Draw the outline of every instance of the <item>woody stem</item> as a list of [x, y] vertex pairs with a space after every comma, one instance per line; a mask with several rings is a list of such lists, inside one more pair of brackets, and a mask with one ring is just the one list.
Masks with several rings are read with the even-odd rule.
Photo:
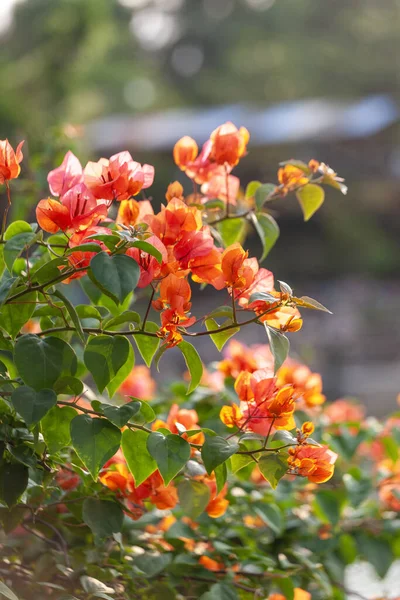
[[237, 324], [236, 306], [235, 301], [235, 297], [233, 287], [231, 290], [232, 305], [233, 317], [233, 324]]
[[9, 182], [7, 179], [5, 182], [7, 193], [7, 205], [4, 212], [3, 216], [1, 234], [1, 241], [3, 241], [4, 235], [6, 229], [8, 213], [11, 205], [11, 201], [10, 190]]
[[273, 426], [276, 418], [274, 416], [271, 421], [269, 429], [266, 437], [264, 441], [263, 448], [265, 449], [267, 445], [271, 432]]
[[230, 205], [229, 204], [229, 175], [227, 166], [225, 164], [225, 168], [226, 186], [226, 194], [227, 198], [226, 211], [226, 217], [229, 218]]
[[151, 306], [154, 297], [155, 291], [155, 290], [153, 286], [152, 291], [149, 301], [146, 311], [143, 321], [141, 329], [141, 331], [144, 331], [145, 330], [145, 326], [147, 321]]

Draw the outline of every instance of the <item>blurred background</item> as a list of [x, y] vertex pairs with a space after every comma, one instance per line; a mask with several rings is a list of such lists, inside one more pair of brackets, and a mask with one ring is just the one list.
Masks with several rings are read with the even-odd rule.
[[[184, 178], [172, 163], [171, 150], [177, 138], [188, 134], [203, 143], [214, 128], [228, 119], [251, 130], [250, 151], [237, 170], [244, 184], [252, 179], [275, 182], [278, 162], [294, 157], [306, 161], [313, 157], [331, 165], [350, 185], [347, 197], [328, 190], [325, 204], [310, 223], [304, 223], [297, 201], [292, 197], [273, 206], [281, 229], [281, 237], [263, 265], [294, 287], [298, 295], [314, 296], [333, 311], [333, 316], [307, 311], [303, 331], [291, 337], [293, 353], [323, 375], [327, 397], [356, 396], [366, 403], [371, 414], [386, 414], [396, 406], [395, 398], [400, 391], [400, 191], [400, 4], [398, 0], [149, 0], [0, 0], [0, 139], [7, 137], [14, 143], [26, 138], [22, 179], [14, 199], [14, 217], [32, 217], [36, 202], [47, 195], [46, 173], [60, 162], [66, 149], [71, 147], [83, 160], [128, 149], [138, 161], [156, 165], [156, 181], [151, 190], [155, 207], [160, 205], [169, 181]], [[215, 306], [220, 300], [208, 288], [194, 299], [194, 314], [204, 314], [204, 303]], [[241, 331], [241, 338], [248, 343], [265, 342], [263, 327]], [[216, 359], [217, 353], [209, 341], [204, 341], [206, 355]], [[255, 236], [249, 240], [252, 252], [260, 252]], [[183, 366], [174, 361], [169, 366], [178, 373]]]

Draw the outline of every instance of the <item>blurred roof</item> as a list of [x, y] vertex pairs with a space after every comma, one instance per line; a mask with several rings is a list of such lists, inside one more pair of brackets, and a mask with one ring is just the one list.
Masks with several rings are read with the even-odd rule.
[[252, 134], [252, 145], [266, 145], [299, 142], [322, 139], [326, 141], [333, 140], [363, 138], [378, 133], [398, 120], [400, 112], [397, 104], [389, 95], [373, 95], [352, 101], [339, 101], [320, 98], [275, 104], [266, 109], [262, 109], [248, 105], [226, 105], [209, 108], [193, 109], [177, 109], [145, 114], [135, 117], [128, 115], [115, 115], [95, 120], [86, 125], [86, 133], [89, 143], [94, 149], [111, 151], [124, 147], [137, 147], [150, 151], [169, 150], [181, 136], [190, 135], [202, 144], [212, 130], [228, 120], [246, 126]]

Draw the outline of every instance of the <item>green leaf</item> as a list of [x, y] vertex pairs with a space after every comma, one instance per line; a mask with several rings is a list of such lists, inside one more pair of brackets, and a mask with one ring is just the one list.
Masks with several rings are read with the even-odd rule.
[[74, 253], [77, 252], [93, 252], [98, 253], [102, 251], [100, 246], [98, 244], [94, 243], [83, 243], [85, 244], [78, 245], [68, 249], [65, 253], [65, 256], [69, 256]]
[[282, 333], [264, 323], [267, 334], [271, 352], [274, 358], [274, 372], [275, 374], [282, 365], [286, 359], [288, 355], [290, 347], [290, 343], [287, 337]]
[[126, 255], [121, 255], [109, 256], [106, 252], [101, 252], [93, 257], [90, 263], [90, 273], [93, 280], [103, 292], [117, 303], [122, 303], [129, 293], [135, 289], [139, 280], [140, 272], [140, 268], [134, 259]]
[[232, 319], [233, 317], [233, 310], [231, 306], [228, 306], [224, 305], [215, 309], [210, 313], [208, 314], [208, 318], [213, 318], [226, 317]]
[[131, 396], [129, 396], [132, 400], [139, 401], [141, 405], [139, 412], [135, 416], [134, 422], [138, 424], [143, 424], [152, 422], [155, 418], [155, 413], [153, 409], [150, 404], [143, 400], [139, 400]]
[[260, 259], [260, 263], [265, 259], [275, 244], [279, 236], [280, 232], [279, 227], [275, 220], [271, 215], [264, 213], [256, 213], [258, 214], [251, 213], [251, 219], [255, 229], [260, 239], [262, 246], [262, 253]]
[[27, 334], [18, 338], [15, 346], [14, 357], [15, 364], [24, 383], [38, 391], [47, 388], [51, 389], [59, 377], [63, 374], [74, 375], [77, 369], [77, 359], [75, 353], [69, 344], [58, 338], [50, 336], [45, 338], [41, 338], [35, 335]]
[[183, 341], [177, 346], [181, 351], [183, 355], [188, 369], [191, 377], [191, 381], [189, 385], [187, 390], [187, 394], [189, 394], [195, 390], [198, 386], [201, 380], [203, 372], [203, 366], [199, 355], [197, 351], [191, 343]]
[[271, 485], [272, 488], [275, 489], [280, 479], [286, 474], [288, 467], [287, 458], [283, 458], [282, 454], [274, 453], [268, 453], [263, 455], [259, 461], [258, 466], [262, 474], [265, 478]]
[[78, 413], [74, 408], [65, 406], [66, 407], [53, 406], [43, 418], [41, 422], [41, 428], [44, 439], [49, 451], [51, 454], [56, 453], [63, 448], [69, 446], [71, 442], [70, 425], [72, 419], [76, 417]]
[[245, 198], [248, 199], [254, 197], [258, 188], [259, 188], [263, 185], [260, 181], [254, 180], [248, 183], [246, 187], [245, 194]]
[[33, 280], [42, 285], [46, 283], [55, 279], [60, 276], [60, 271], [59, 267], [67, 264], [66, 258], [62, 257], [58, 257], [60, 258], [55, 258], [46, 263], [42, 266], [35, 272], [33, 276]]
[[20, 386], [14, 390], [11, 397], [11, 401], [16, 411], [21, 415], [28, 427], [40, 421], [44, 416], [57, 402], [57, 397], [54, 391], [50, 389], [44, 389], [37, 391], [28, 386]]
[[127, 360], [107, 386], [107, 390], [110, 398], [112, 398], [115, 393], [131, 372], [134, 366], [135, 362], [135, 357], [132, 345], [129, 342], [129, 350]]
[[142, 484], [157, 468], [157, 464], [147, 449], [147, 442], [149, 435], [147, 432], [140, 430], [135, 430], [125, 429], [122, 434], [122, 449], [129, 469], [134, 479], [136, 488], [137, 487]]
[[3, 275], [0, 282], [0, 306], [2, 306], [6, 300], [11, 294], [11, 292], [15, 284], [18, 285], [19, 278], [13, 277], [12, 278], [9, 274], [7, 270]]
[[203, 513], [209, 502], [210, 498], [210, 490], [208, 486], [200, 481], [190, 480], [185, 480], [178, 484], [178, 491], [179, 501], [183, 511], [184, 511], [185, 515], [192, 519], [196, 519], [201, 513]]
[[226, 482], [228, 473], [227, 467], [227, 463], [225, 462], [215, 468], [214, 472], [216, 481], [217, 490], [217, 494], [219, 494], [223, 488]]
[[121, 434], [120, 430], [111, 423], [105, 419], [99, 418], [91, 418], [86, 415], [79, 415], [71, 421], [70, 429], [72, 444], [78, 455], [91, 474], [95, 481], [102, 466], [118, 451], [120, 444]]
[[90, 305], [80, 304], [82, 305], [77, 305], [75, 308], [77, 314], [80, 319], [95, 319], [101, 322], [102, 321], [102, 317], [99, 311], [94, 307]]
[[308, 221], [315, 212], [320, 208], [324, 201], [325, 197], [325, 193], [322, 187], [318, 185], [311, 183], [306, 185], [300, 189], [296, 192], [296, 196], [303, 212], [304, 217], [304, 221]]
[[86, 341], [85, 335], [83, 331], [82, 326], [75, 308], [66, 296], [60, 291], [56, 290], [52, 295], [58, 297], [63, 303], [70, 317], [72, 322], [75, 327], [77, 335], [80, 337], [81, 340], [85, 345]]
[[[139, 334], [134, 336], [133, 336], [136, 344], [143, 359], [148, 367], [150, 367], [154, 356], [158, 349], [160, 342], [159, 338]], [[156, 333], [159, 329], [159, 327], [156, 323], [147, 321], [145, 327], [146, 332]]]
[[113, 251], [117, 243], [121, 242], [121, 238], [117, 235], [113, 234], [94, 234], [92, 235], [87, 237], [86, 239], [95, 239], [95, 240], [104, 242], [104, 243], [109, 250]]
[[127, 424], [130, 419], [140, 411], [141, 405], [140, 401], [135, 400], [118, 407], [103, 403], [100, 403], [100, 407], [104, 415], [115, 425], [119, 428], [121, 428]]
[[83, 391], [83, 384], [81, 380], [75, 377], [69, 376], [61, 376], [55, 383], [53, 387], [54, 391], [58, 394], [66, 394], [75, 396], [79, 396]]
[[297, 305], [298, 306], [305, 308], [317, 310], [325, 312], [332, 314], [332, 312], [316, 300], [312, 298], [305, 296], [300, 297], [302, 298], [293, 297], [292, 299]]
[[208, 201], [203, 205], [205, 210], [215, 209], [219, 209], [221, 210], [225, 209], [225, 202], [219, 199], [212, 199]]
[[285, 600], [294, 600], [294, 593], [295, 595], [294, 586], [292, 579], [288, 577], [289, 578], [279, 578], [277, 581], [279, 587], [285, 597]]
[[84, 351], [84, 361], [85, 365], [92, 375], [100, 392], [102, 392], [105, 388], [114, 378], [120, 369], [124, 366], [128, 359], [131, 346], [127, 338], [122, 336], [116, 336], [100, 335], [90, 339]]
[[225, 462], [229, 458], [238, 451], [239, 447], [238, 443], [231, 443], [219, 436], [210, 436], [206, 435], [204, 444], [201, 451], [201, 455], [206, 469], [209, 475], [221, 464]]
[[212, 585], [209, 591], [202, 594], [199, 598], [199, 600], [238, 600], [238, 596], [234, 588], [229, 587], [227, 584], [219, 583], [215, 583], [217, 584]]
[[383, 539], [362, 533], [357, 536], [357, 544], [360, 552], [375, 569], [379, 577], [383, 578], [393, 563], [393, 554], [391, 546], [389, 542]]
[[187, 441], [178, 435], [172, 434], [166, 436], [159, 432], [151, 432], [147, 441], [147, 449], [156, 462], [165, 484], [168, 485], [171, 481], [189, 460], [191, 451], [190, 446]]
[[172, 561], [172, 553], [157, 554], [153, 553], [145, 553], [136, 557], [134, 561], [134, 565], [144, 573], [147, 578], [153, 577], [161, 573]]
[[285, 446], [287, 444], [296, 444], [297, 442], [297, 438], [290, 433], [289, 431], [283, 430], [277, 430], [273, 436], [271, 441], [273, 442], [277, 441], [284, 442]]
[[7, 241], [4, 247], [4, 260], [8, 269], [11, 274], [13, 267], [14, 263], [17, 258], [38, 239], [38, 235], [31, 231], [27, 232], [18, 234]]
[[13, 593], [11, 589], [2, 582], [0, 582], [0, 594], [7, 598], [9, 600], [18, 600], [18, 597]]
[[119, 315], [106, 320], [103, 325], [105, 329], [112, 329], [122, 324], [129, 323], [133, 323], [140, 324], [140, 316], [137, 312], [133, 311], [126, 311]]
[[[239, 331], [240, 327], [236, 327], [219, 333], [210, 334], [211, 339], [219, 351], [221, 351], [228, 340]], [[228, 320], [221, 325], [220, 325], [212, 318], [208, 318], [205, 322], [206, 327], [208, 331], [218, 330], [219, 329], [232, 324], [232, 320]]]
[[8, 241], [15, 236], [23, 233], [27, 233], [33, 232], [31, 225], [25, 221], [21, 220], [18, 220], [11, 223], [7, 228], [4, 235], [4, 240]]
[[229, 246], [234, 243], [243, 241], [246, 229], [246, 221], [242, 218], [233, 218], [225, 220], [218, 224], [218, 230], [220, 234], [225, 247]]
[[106, 500], [101, 500], [93, 498], [86, 498], [83, 504], [83, 509], [82, 516], [84, 521], [90, 528], [95, 535], [101, 538], [111, 537], [113, 533], [118, 533], [121, 531], [123, 522], [123, 512], [121, 506], [115, 502]]
[[250, 455], [246, 455], [234, 454], [231, 458], [231, 469], [233, 474], [237, 473], [237, 472], [251, 463], [254, 462], [252, 457]]
[[9, 463], [4, 463], [0, 465], [0, 500], [4, 502], [8, 507], [12, 507], [14, 505], [25, 490], [28, 483], [28, 467], [20, 463], [11, 464]]
[[154, 246], [148, 242], [143, 240], [138, 240], [129, 244], [129, 247], [133, 247], [137, 248], [146, 253], [149, 254], [155, 258], [160, 265], [162, 262], [162, 255], [160, 251]]
[[274, 193], [276, 189], [275, 185], [271, 183], [266, 183], [258, 187], [255, 193], [255, 202], [257, 211], [260, 211], [265, 202], [267, 202], [271, 198]]
[[276, 535], [280, 535], [282, 533], [284, 525], [282, 514], [279, 508], [276, 504], [268, 503], [263, 503], [262, 507], [256, 507], [255, 510], [259, 516], [272, 530]]
[[35, 303], [37, 299], [37, 292], [29, 292], [23, 296], [23, 298], [17, 300], [3, 305], [0, 311], [0, 327], [4, 328], [14, 339], [19, 334], [23, 326], [31, 317], [35, 309]]
[[337, 525], [340, 519], [344, 501], [343, 494], [339, 492], [328, 490], [317, 490], [315, 497], [315, 504], [321, 514], [319, 515], [325, 523]]

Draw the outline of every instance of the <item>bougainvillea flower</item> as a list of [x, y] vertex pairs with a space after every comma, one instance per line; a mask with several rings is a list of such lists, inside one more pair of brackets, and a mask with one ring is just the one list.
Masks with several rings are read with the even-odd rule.
[[128, 200], [121, 200], [118, 210], [116, 221], [117, 224], [121, 224], [127, 226], [133, 226], [144, 221], [144, 218], [148, 215], [154, 215], [154, 211], [151, 204], [148, 200], [137, 201], [133, 199]]
[[67, 469], [62, 468], [57, 471], [56, 478], [57, 483], [63, 491], [68, 491], [76, 489], [79, 485], [81, 481], [80, 477], [75, 473]]
[[223, 515], [226, 511], [229, 505], [229, 502], [226, 498], [228, 488], [226, 484], [218, 494], [217, 491], [217, 487], [215, 477], [214, 475], [210, 476], [201, 477], [200, 480], [207, 485], [210, 491], [210, 500], [207, 505], [205, 510], [210, 518], [217, 518]]
[[223, 562], [219, 562], [215, 560], [204, 554], [199, 558], [199, 564], [205, 568], [210, 571], [216, 572], [221, 571], [225, 571], [225, 565]]
[[0, 184], [2, 184], [6, 181], [17, 178], [21, 172], [20, 164], [23, 159], [22, 148], [24, 141], [19, 143], [15, 151], [14, 150], [7, 139], [5, 140], [0, 140]]
[[173, 158], [175, 163], [180, 169], [184, 171], [189, 163], [193, 162], [196, 158], [198, 154], [198, 146], [194, 139], [188, 136], [183, 136], [175, 145], [173, 151]]
[[167, 250], [162, 242], [154, 235], [146, 238], [146, 242], [152, 245], [161, 253], [162, 259], [161, 265], [154, 256], [138, 248], [133, 247], [127, 250], [126, 254], [135, 260], [140, 265], [140, 275], [137, 287], [140, 288], [144, 288], [158, 278], [162, 269], [162, 264], [167, 262], [168, 258]]
[[68, 151], [65, 156], [60, 166], [49, 172], [47, 179], [51, 194], [55, 196], [62, 196], [74, 186], [83, 182], [83, 171], [82, 166], [78, 158], [70, 151]]
[[164, 339], [168, 347], [173, 347], [180, 343], [183, 339], [182, 334], [178, 329], [186, 328], [191, 326], [196, 322], [196, 318], [180, 314], [176, 310], [169, 308], [171, 309], [164, 310], [161, 314], [161, 326], [157, 334], [160, 338]]
[[168, 203], [169, 202], [175, 198], [181, 200], [183, 200], [183, 186], [177, 181], [172, 182], [174, 183], [169, 184], [165, 197]]
[[309, 178], [306, 175], [303, 170], [291, 164], [287, 164], [278, 170], [278, 180], [280, 184], [279, 189], [281, 195], [285, 195], [290, 192], [295, 190], [305, 185], [309, 182]]
[[159, 292], [159, 298], [153, 302], [153, 307], [157, 310], [161, 310], [167, 306], [183, 316], [190, 310], [191, 306], [190, 300], [191, 298], [191, 289], [187, 280], [183, 278], [180, 278], [173, 274], [170, 274], [161, 281]]
[[295, 391], [295, 397], [303, 401], [307, 407], [312, 408], [320, 405], [324, 403], [326, 398], [322, 393], [322, 379], [320, 374], [312, 372], [307, 366], [292, 360], [288, 358], [277, 373], [278, 386], [289, 384], [293, 386]]
[[[68, 244], [70, 248], [82, 245], [86, 243], [95, 244], [99, 245], [102, 251], [109, 252], [109, 250], [102, 241], [90, 238], [93, 235], [113, 234], [110, 229], [103, 227], [93, 227], [85, 231], [76, 233], [70, 237]], [[91, 260], [96, 254], [96, 252], [79, 250], [71, 253], [68, 257], [69, 264], [77, 269], [86, 269], [89, 265]], [[69, 278], [64, 280], [63, 283], [67, 284], [73, 279], [81, 278], [86, 274], [86, 270], [81, 270], [72, 274]]]
[[392, 476], [387, 478], [380, 482], [379, 487], [379, 497], [384, 506], [388, 509], [393, 511], [400, 512], [400, 474], [396, 474]]
[[213, 285], [217, 289], [222, 289], [223, 285], [223, 279], [221, 282], [221, 276], [222, 272], [221, 267], [221, 254], [220, 249], [213, 247], [208, 254], [201, 256], [197, 256], [191, 259], [189, 265], [193, 280], [199, 283], [205, 283]]
[[329, 404], [324, 411], [324, 415], [329, 419], [330, 423], [337, 424], [349, 422], [361, 422], [365, 416], [365, 408], [361, 405], [345, 399], [339, 399], [334, 402]]
[[228, 427], [232, 428], [233, 427], [240, 427], [240, 423], [241, 423], [243, 419], [243, 415], [238, 405], [234, 404], [230, 406], [223, 406], [220, 412], [220, 418], [223, 423]]
[[247, 371], [251, 373], [259, 369], [268, 368], [271, 373], [273, 373], [273, 366], [274, 360], [271, 352], [269, 346], [263, 344], [247, 346], [240, 342], [233, 339], [225, 346], [223, 354], [225, 358], [217, 364], [218, 370], [227, 376], [236, 379], [242, 371]]
[[236, 165], [240, 159], [246, 152], [247, 145], [250, 139], [250, 135], [247, 129], [241, 126], [239, 130], [232, 122], [227, 122], [213, 131], [210, 137], [213, 143], [210, 155], [210, 159], [221, 165], [227, 164], [232, 167]]
[[289, 457], [288, 462], [290, 470], [295, 474], [307, 477], [310, 482], [317, 483], [323, 483], [329, 480], [332, 476], [334, 472], [334, 465], [337, 459], [338, 455], [325, 446], [317, 446], [306, 444], [289, 449]]
[[[143, 400], [151, 400], [154, 396], [156, 389], [156, 382], [151, 376], [150, 369], [144, 365], [136, 365], [121, 385], [117, 392], [124, 396], [131, 396]], [[127, 401], [131, 400], [127, 397]]]
[[38, 223], [43, 230], [51, 233], [55, 233], [60, 230], [77, 232], [85, 230], [95, 225], [106, 218], [108, 210], [106, 204], [98, 202], [86, 187], [82, 184], [78, 184], [69, 190], [62, 198], [60, 202], [49, 198], [40, 201], [36, 208], [36, 215]]
[[199, 430], [199, 433], [192, 436], [190, 438], [191, 443], [196, 444], [204, 444], [204, 434], [200, 431], [200, 427], [198, 423], [199, 419], [197, 412], [193, 409], [180, 409], [178, 404], [174, 403], [171, 407], [166, 422], [161, 420], [157, 420], [153, 423], [152, 428], [155, 431], [162, 427], [167, 429], [172, 433], [182, 435], [183, 439], [187, 439], [186, 435], [179, 426], [182, 426], [187, 431]]
[[125, 151], [112, 156], [110, 159], [101, 158], [97, 163], [93, 162], [89, 162], [84, 169], [84, 180], [85, 184], [96, 198], [109, 201], [116, 200], [124, 200], [136, 195], [143, 189], [150, 187], [154, 179], [154, 167], [147, 165], [143, 165], [133, 160], [129, 152]]
[[205, 196], [204, 201], [217, 198], [230, 204], [235, 205], [239, 192], [240, 186], [240, 182], [239, 178], [232, 175], [227, 176], [223, 169], [219, 169], [214, 172], [209, 180], [202, 184], [201, 189], [201, 193]]
[[161, 211], [157, 215], [145, 217], [144, 222], [148, 224], [152, 232], [167, 246], [174, 245], [180, 238], [184, 232], [195, 231], [200, 230], [203, 225], [201, 212], [195, 207], [189, 207], [181, 200], [174, 198], [169, 202], [167, 207], [162, 207]]
[[182, 234], [179, 240], [174, 247], [174, 255], [180, 266], [184, 270], [188, 269], [191, 262], [196, 258], [209, 255], [214, 246], [214, 241], [211, 235], [207, 229], [204, 229], [200, 231], [187, 231]]
[[[256, 293], [270, 294], [274, 289], [274, 277], [271, 271], [261, 267], [256, 273], [252, 282], [247, 288], [240, 290], [235, 290], [235, 297], [241, 307], [246, 309], [249, 305], [249, 300], [252, 295]], [[279, 300], [277, 297], [277, 304]]]
[[256, 259], [248, 259], [248, 252], [244, 250], [239, 243], [235, 243], [225, 249], [221, 257], [221, 267], [225, 286], [236, 290], [240, 289], [240, 290], [249, 288], [253, 281], [258, 270], [258, 263]]
[[324, 163], [319, 163], [317, 171], [323, 175], [322, 183], [327, 184], [337, 189], [342, 192], [342, 194], [346, 195], [348, 190], [347, 186], [343, 183], [344, 179], [338, 176], [334, 170]]

